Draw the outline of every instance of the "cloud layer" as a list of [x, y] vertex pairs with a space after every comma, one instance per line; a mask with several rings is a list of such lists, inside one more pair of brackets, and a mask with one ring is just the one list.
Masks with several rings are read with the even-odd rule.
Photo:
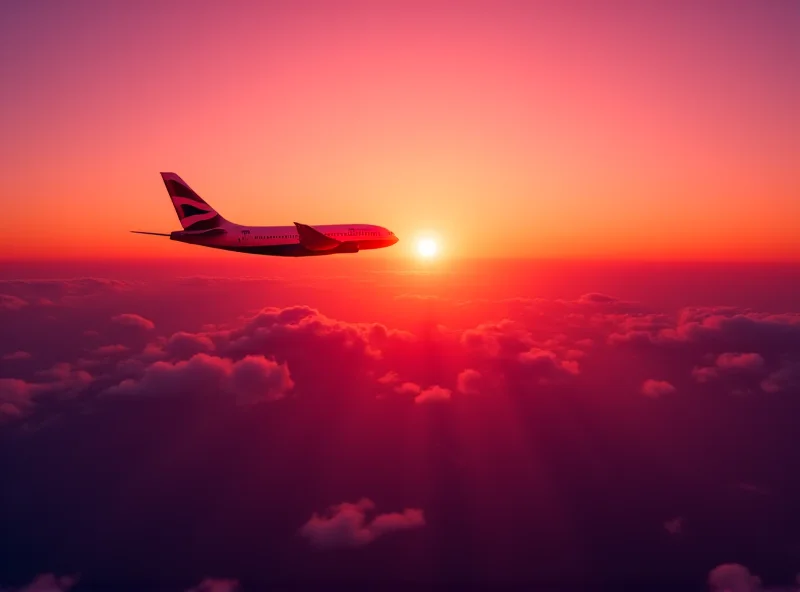
[[[248, 581], [266, 585], [321, 579], [344, 584], [358, 574], [366, 581], [552, 582], [576, 575], [614, 581], [632, 577], [662, 578], [663, 557], [672, 557], [677, 589], [699, 581], [726, 557], [785, 557], [764, 580], [785, 581], [798, 545], [795, 481], [787, 478], [798, 448], [794, 418], [800, 411], [800, 314], [743, 305], [664, 306], [663, 288], [650, 290], [651, 300], [594, 289], [545, 297], [522, 287], [515, 293], [482, 293], [466, 284], [470, 275], [441, 277], [383, 272], [307, 278], [238, 278], [15, 280], [1, 284], [0, 443], [5, 502], [0, 508], [0, 551], [12, 558], [4, 579], [28, 583], [57, 555], [66, 573], [81, 573], [80, 582], [123, 580], [135, 564], [150, 581], [173, 577], [177, 590], [232, 590]], [[354, 303], [352, 284], [370, 285], [369, 295]], [[734, 577], [732, 567], [715, 572], [714, 582]], [[55, 579], [40, 585], [74, 585]]]

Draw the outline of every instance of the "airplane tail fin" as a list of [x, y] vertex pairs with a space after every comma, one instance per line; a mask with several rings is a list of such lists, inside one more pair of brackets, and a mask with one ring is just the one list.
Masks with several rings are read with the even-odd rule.
[[169, 172], [162, 172], [161, 175], [182, 226], [186, 231], [207, 230], [219, 227], [221, 223], [225, 221], [215, 210], [189, 187], [177, 174]]

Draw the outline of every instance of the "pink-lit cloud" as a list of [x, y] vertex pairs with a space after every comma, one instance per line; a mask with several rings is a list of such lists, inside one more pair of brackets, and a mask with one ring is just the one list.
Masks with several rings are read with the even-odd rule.
[[403, 382], [394, 387], [394, 392], [400, 395], [411, 397], [415, 397], [419, 395], [422, 389], [418, 384], [411, 382]]
[[11, 361], [28, 360], [32, 358], [32, 355], [28, 352], [19, 350], [14, 352], [4, 355], [2, 359], [7, 361]]
[[118, 356], [126, 353], [130, 350], [127, 346], [120, 344], [108, 344], [110, 345], [101, 346], [93, 350], [92, 354], [103, 357], [112, 356]]
[[556, 354], [551, 351], [535, 348], [519, 354], [518, 358], [524, 367], [541, 370], [543, 374], [557, 373], [562, 371], [574, 375], [579, 373], [579, 366], [577, 362], [573, 360], [558, 360]]
[[12, 295], [6, 294], [0, 294], [0, 310], [13, 311], [17, 311], [27, 306], [28, 306], [28, 302], [18, 297]]
[[425, 403], [442, 402], [450, 400], [452, 396], [452, 390], [445, 388], [438, 385], [434, 385], [424, 388], [413, 382], [406, 381], [398, 384], [394, 388], [394, 392], [403, 397], [411, 399], [416, 403], [422, 404]]
[[78, 577], [74, 576], [57, 576], [51, 573], [39, 574], [27, 585], [21, 588], [8, 592], [67, 592], [76, 586], [78, 582]]
[[479, 394], [482, 375], [477, 370], [471, 369], [465, 369], [457, 376], [457, 389], [459, 393], [470, 395]]
[[0, 378], [0, 421], [14, 419], [21, 416], [29, 408], [32, 403], [31, 399], [33, 390], [29, 384], [22, 380], [5, 378]]
[[646, 396], [652, 398], [657, 398], [674, 393], [676, 390], [674, 386], [668, 382], [663, 380], [647, 379], [642, 385], [641, 392]]
[[450, 400], [452, 393], [449, 389], [444, 388], [438, 385], [433, 385], [420, 391], [414, 398], [415, 403], [428, 403], [441, 402]]
[[206, 578], [195, 586], [186, 590], [185, 592], [236, 592], [240, 589], [238, 580], [234, 579]]
[[393, 532], [420, 528], [425, 525], [424, 512], [419, 509], [406, 509], [401, 513], [393, 513], [377, 514], [369, 520], [368, 515], [376, 510], [375, 503], [365, 497], [355, 503], [343, 503], [332, 506], [323, 514], [314, 513], [307, 523], [302, 526], [299, 532], [316, 549], [332, 549], [364, 546], [385, 535]]
[[214, 350], [214, 344], [208, 336], [201, 334], [194, 334], [181, 331], [170, 336], [163, 348], [166, 353], [172, 358], [182, 360], [191, 358], [194, 355], [200, 353], [208, 353]]
[[760, 354], [754, 353], [739, 353], [727, 352], [719, 355], [716, 359], [714, 365], [694, 368], [692, 374], [698, 382], [705, 383], [718, 378], [724, 375], [729, 375], [739, 373], [758, 373], [763, 372], [765, 365], [765, 360]]
[[141, 379], [128, 379], [104, 391], [107, 396], [213, 396], [221, 393], [233, 396], [240, 405], [276, 400], [284, 397], [294, 386], [287, 366], [260, 356], [247, 356], [236, 362], [232, 360], [200, 353], [185, 361], [174, 363], [158, 361], [146, 368]]
[[393, 371], [389, 371], [378, 379], [378, 383], [384, 385], [388, 385], [396, 383], [399, 381], [399, 375]]
[[780, 367], [761, 382], [761, 388], [764, 392], [773, 393], [800, 388], [800, 362], [795, 359], [787, 359], [782, 361]]
[[[56, 305], [82, 305], [100, 296], [111, 294], [119, 294], [133, 289], [133, 284], [121, 280], [106, 278], [83, 277], [85, 278], [55, 279], [10, 279], [0, 280], [0, 293], [11, 294], [16, 298], [33, 305], [48, 307]], [[4, 300], [0, 295], [0, 303]]]
[[38, 376], [44, 379], [65, 384], [84, 384], [90, 382], [92, 378], [91, 374], [81, 369], [76, 368], [73, 364], [66, 362], [60, 362], [48, 369], [37, 373]]
[[113, 317], [112, 321], [123, 326], [131, 327], [146, 330], [152, 330], [155, 326], [153, 322], [137, 314], [129, 313], [123, 313]]
[[752, 574], [748, 568], [742, 565], [733, 563], [722, 564], [714, 568], [708, 575], [708, 582], [711, 592], [760, 592], [762, 589], [760, 578]]
[[734, 353], [728, 352], [719, 355], [716, 361], [717, 367], [726, 370], [759, 370], [763, 368], [765, 363], [763, 357], [756, 353]]

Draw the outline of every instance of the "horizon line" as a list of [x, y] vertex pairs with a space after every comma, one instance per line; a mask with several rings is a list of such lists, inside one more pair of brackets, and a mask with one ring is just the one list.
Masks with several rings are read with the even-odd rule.
[[[795, 265], [800, 265], [800, 257], [792, 258], [712, 258], [708, 257], [694, 258], [652, 257], [569, 257], [499, 256], [464, 255], [466, 256], [442, 256], [425, 264], [435, 266], [452, 261], [472, 261], [476, 260], [514, 262], [569, 263], [649, 263], [702, 264]], [[0, 264], [37, 263], [65, 263], [156, 262], [207, 262], [222, 261], [224, 257], [232, 257], [227, 253], [221, 255], [208, 255], [130, 256], [72, 256], [56, 257], [52, 256], [38, 257], [34, 256], [8, 257], [0, 256]], [[376, 254], [358, 259], [350, 258], [346, 260], [363, 262], [374, 261], [420, 262], [418, 258], [410, 256]], [[252, 261], [282, 260], [291, 258], [283, 257], [251, 257]], [[342, 257], [334, 261], [345, 261]], [[246, 258], [236, 257], [243, 262]]]

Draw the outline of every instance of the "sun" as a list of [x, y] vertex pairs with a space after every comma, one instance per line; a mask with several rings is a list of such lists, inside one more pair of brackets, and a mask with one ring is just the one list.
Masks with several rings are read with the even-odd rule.
[[422, 238], [417, 243], [417, 251], [420, 256], [424, 258], [431, 258], [437, 255], [438, 250], [438, 246], [436, 241], [432, 239], [428, 238]]

